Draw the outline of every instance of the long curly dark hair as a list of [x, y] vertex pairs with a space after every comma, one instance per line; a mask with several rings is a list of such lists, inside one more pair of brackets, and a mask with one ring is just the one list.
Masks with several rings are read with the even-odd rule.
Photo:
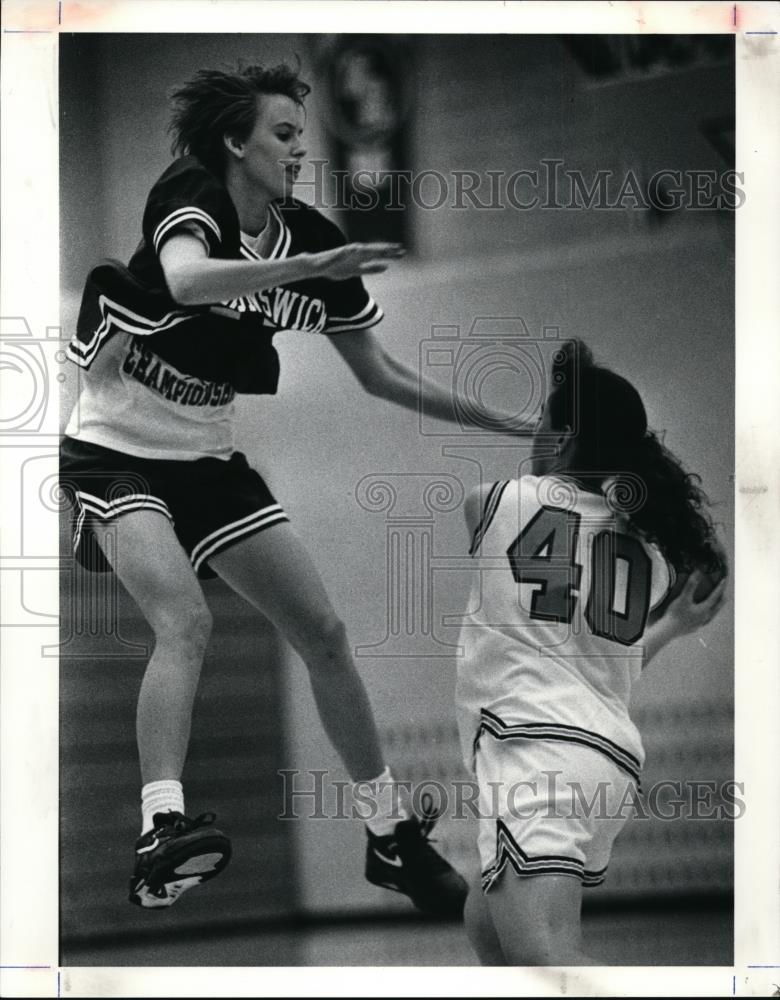
[[229, 71], [206, 69], [198, 71], [191, 79], [174, 90], [171, 95], [173, 109], [168, 131], [173, 134], [172, 154], [193, 154], [215, 174], [222, 175], [225, 158], [224, 136], [228, 135], [243, 141], [251, 134], [257, 119], [257, 95], [279, 95], [288, 97], [301, 107], [310, 90], [310, 86], [299, 78], [299, 69], [283, 63], [269, 68], [256, 65], [245, 65]]
[[570, 475], [586, 484], [596, 482], [601, 489], [608, 480], [612, 485], [607, 495], [630, 497], [623, 510], [638, 531], [649, 541], [657, 545], [678, 574], [686, 574], [696, 569], [711, 573], [725, 572], [725, 557], [719, 544], [709, 510], [709, 499], [700, 486], [700, 477], [687, 471], [653, 431], [648, 429], [645, 409], [638, 392], [628, 381], [605, 367], [596, 364], [589, 349], [579, 341], [570, 341], [556, 352], [553, 365], [553, 387], [547, 402], [552, 427], [557, 430], [572, 428], [576, 443]]

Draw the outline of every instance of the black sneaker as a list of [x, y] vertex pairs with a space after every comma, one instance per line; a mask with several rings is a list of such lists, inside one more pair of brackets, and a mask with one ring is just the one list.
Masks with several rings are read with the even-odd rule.
[[136, 861], [134, 873], [130, 881], [129, 901], [145, 908], [170, 907], [183, 892], [215, 876], [226, 867], [231, 855], [231, 845], [227, 835], [210, 826], [216, 818], [214, 813], [205, 813], [191, 820], [176, 811], [153, 814], [154, 828], [138, 839], [136, 846]]
[[467, 883], [444, 858], [439, 855], [430, 844], [429, 835], [439, 816], [427, 811], [423, 818], [414, 817], [398, 822], [392, 835], [378, 836], [368, 832], [365, 874], [369, 882], [407, 895], [418, 909], [427, 914], [444, 917], [461, 917], [468, 890]]

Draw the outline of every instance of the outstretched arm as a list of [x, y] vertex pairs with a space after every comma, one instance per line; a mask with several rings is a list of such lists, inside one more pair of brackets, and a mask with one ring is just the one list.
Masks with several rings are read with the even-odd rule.
[[304, 253], [280, 260], [228, 260], [209, 257], [204, 239], [193, 233], [176, 233], [164, 243], [160, 251], [160, 260], [171, 296], [177, 303], [187, 306], [205, 305], [227, 301], [279, 285], [315, 278], [324, 278], [335, 281], [384, 271], [390, 262], [402, 256], [404, 252], [400, 245], [387, 243], [349, 244], [318, 253]]
[[525, 421], [503, 413], [482, 411], [477, 419], [470, 416], [473, 407], [461, 405], [453, 392], [444, 388], [391, 356], [371, 330], [333, 335], [331, 341], [366, 391], [372, 395], [417, 412], [422, 404], [429, 415], [451, 422], [458, 422], [462, 419], [479, 426], [491, 428], [499, 432], [521, 436], [532, 436], [536, 421]]
[[644, 650], [644, 667], [663, 648], [675, 639], [698, 630], [711, 621], [720, 610], [725, 600], [726, 581], [725, 577], [703, 601], [694, 602], [695, 591], [705, 575], [697, 571], [692, 573], [677, 597], [660, 610], [661, 614], [651, 615], [643, 640]]

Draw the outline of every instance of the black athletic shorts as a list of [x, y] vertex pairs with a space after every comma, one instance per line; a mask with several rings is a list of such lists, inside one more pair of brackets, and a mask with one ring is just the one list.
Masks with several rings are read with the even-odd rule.
[[112, 569], [92, 535], [92, 523], [104, 522], [131, 511], [142, 510], [158, 511], [168, 517], [199, 578], [212, 578], [217, 575], [208, 567], [208, 559], [241, 539], [289, 519], [269, 490], [261, 476], [249, 466], [244, 455], [236, 451], [229, 460], [206, 457], [192, 461], [144, 459], [64, 436], [60, 450], [60, 487], [72, 506], [73, 549], [77, 560], [90, 571], [103, 572]]

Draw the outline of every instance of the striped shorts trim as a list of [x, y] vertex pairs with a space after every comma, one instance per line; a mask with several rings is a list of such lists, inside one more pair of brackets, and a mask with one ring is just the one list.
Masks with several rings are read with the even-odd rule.
[[159, 498], [149, 494], [130, 494], [108, 502], [102, 500], [98, 497], [84, 491], [76, 490], [75, 495], [78, 506], [78, 511], [73, 530], [73, 538], [72, 543], [74, 554], [78, 552], [81, 543], [85, 520], [88, 515], [104, 520], [108, 520], [125, 513], [140, 510], [150, 510], [160, 512], [173, 523], [173, 517], [167, 505]]
[[509, 724], [487, 709], [481, 708], [481, 722], [474, 741], [475, 749], [483, 731], [500, 740], [542, 740], [568, 742], [588, 747], [601, 753], [632, 778], [639, 788], [641, 765], [637, 757], [611, 740], [599, 734], [583, 728], [569, 725], [537, 722], [518, 724]]
[[227, 548], [238, 540], [278, 523], [290, 520], [279, 504], [275, 503], [238, 520], [230, 523], [211, 533], [193, 548], [189, 556], [197, 573], [204, 561]]
[[483, 892], [491, 889], [505, 870], [522, 878], [550, 875], [573, 877], [584, 887], [597, 886], [604, 882], [614, 843], [630, 815], [637, 793], [636, 781], [603, 754], [590, 746], [555, 739], [484, 739], [477, 748], [474, 763], [479, 792], [478, 851], [481, 859]]
[[111, 567], [95, 537], [93, 527], [125, 514], [137, 511], [156, 512], [168, 518], [198, 577], [205, 578], [217, 576], [209, 565], [209, 559], [243, 539], [289, 519], [258, 472], [249, 466], [244, 455], [235, 452], [228, 460], [207, 457], [193, 461], [146, 459], [114, 451], [92, 443], [66, 437], [61, 444], [60, 484], [72, 500], [72, 532], [74, 555], [85, 568], [98, 572], [110, 571]]
[[518, 877], [531, 877], [541, 875], [563, 875], [576, 878], [586, 887], [597, 886], [605, 880], [607, 867], [597, 871], [588, 871], [581, 860], [573, 857], [558, 855], [544, 855], [532, 856], [526, 853], [517, 843], [507, 825], [500, 818], [496, 820], [497, 827], [495, 862], [481, 873], [481, 881], [483, 893], [489, 891], [506, 867], [510, 865]]

